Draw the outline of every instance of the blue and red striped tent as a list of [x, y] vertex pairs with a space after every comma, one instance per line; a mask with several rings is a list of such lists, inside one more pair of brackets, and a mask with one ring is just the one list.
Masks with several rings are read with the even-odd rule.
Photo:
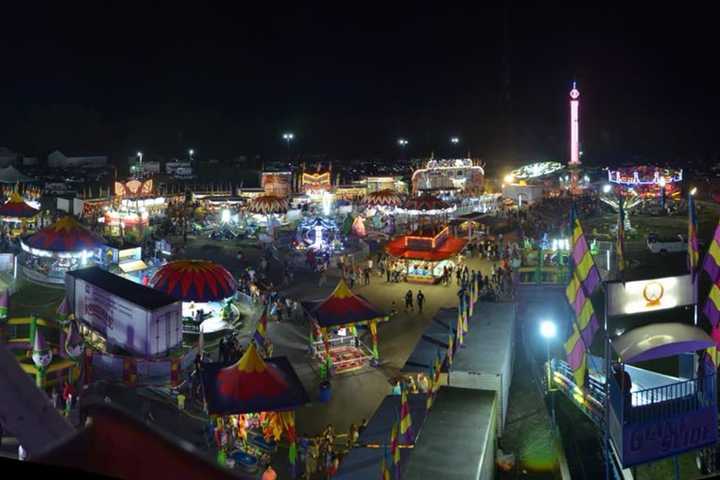
[[305, 302], [304, 306], [309, 315], [314, 318], [321, 327], [332, 327], [355, 324], [362, 324], [370, 322], [373, 320], [381, 321], [386, 319], [386, 315], [380, 311], [366, 300], [360, 296], [356, 295], [350, 290], [345, 281], [341, 279], [334, 291], [325, 300], [318, 302]]
[[104, 239], [79, 223], [76, 219], [70, 216], [67, 216], [60, 219], [51, 225], [30, 236], [23, 241], [26, 245], [34, 249], [57, 252], [78, 252], [98, 248], [105, 243]]
[[169, 295], [174, 298], [187, 302], [203, 302], [221, 301], [234, 296], [237, 290], [237, 283], [234, 277], [222, 266], [210, 261], [202, 260], [180, 260], [167, 263], [155, 273], [150, 282], [152, 287]]
[[258, 355], [256, 345], [251, 342], [243, 357], [233, 365], [226, 367], [219, 363], [204, 364], [202, 373], [205, 395], [209, 413], [221, 415], [290, 410], [309, 402], [309, 397], [293, 368], [286, 357], [276, 357], [264, 360]]
[[13, 192], [7, 202], [0, 207], [0, 217], [9, 218], [31, 218], [38, 214], [39, 210], [27, 204], [17, 192]]

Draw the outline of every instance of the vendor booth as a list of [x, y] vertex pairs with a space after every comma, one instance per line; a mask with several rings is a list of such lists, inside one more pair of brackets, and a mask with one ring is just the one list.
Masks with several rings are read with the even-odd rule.
[[223, 267], [211, 261], [199, 260], [179, 260], [170, 262], [163, 266], [155, 273], [150, 281], [150, 285], [155, 289], [161, 291], [182, 302], [183, 329], [185, 333], [197, 333], [201, 330], [206, 334], [231, 328], [231, 323], [239, 319], [239, 309], [233, 304], [237, 290], [237, 283], [234, 277]]
[[9, 200], [0, 207], [0, 219], [4, 224], [4, 230], [14, 237], [26, 234], [28, 230], [34, 231], [36, 224], [37, 217], [40, 212], [39, 207], [39, 203], [34, 202], [34, 206], [25, 201], [17, 192], [13, 192], [10, 196]]
[[[360, 369], [367, 365], [370, 361], [377, 361], [379, 357], [377, 346], [377, 323], [388, 318], [366, 300], [351, 291], [344, 280], [340, 280], [334, 291], [325, 300], [317, 302], [304, 302], [303, 306], [311, 319], [311, 347], [313, 356], [322, 364], [330, 367], [329, 373], [343, 373]], [[372, 345], [370, 349], [359, 339], [357, 327], [368, 325], [371, 333]]]
[[284, 435], [290, 443], [289, 459], [292, 469], [296, 463], [297, 453], [294, 409], [309, 403], [308, 395], [289, 361], [284, 356], [263, 360], [258, 353], [255, 344], [251, 342], [242, 358], [235, 364], [228, 366], [218, 363], [207, 363], [203, 365], [202, 378], [208, 414], [218, 417], [214, 426], [214, 439], [220, 452], [219, 460], [247, 474], [263, 471], [271, 456], [277, 449], [278, 443]]
[[433, 284], [438, 282], [442, 277], [446, 268], [454, 268], [456, 258], [465, 246], [468, 240], [451, 236], [448, 227], [440, 229], [434, 226], [425, 225], [411, 235], [405, 235], [397, 237], [388, 242], [385, 249], [389, 256], [395, 259], [396, 263], [402, 267], [404, 277], [406, 281], [413, 283]]
[[63, 284], [66, 272], [95, 264], [99, 260], [100, 250], [104, 243], [104, 239], [83, 226], [71, 216], [66, 216], [51, 225], [28, 237], [21, 239], [21, 246], [23, 253], [20, 257], [23, 274], [32, 281], [54, 284]]

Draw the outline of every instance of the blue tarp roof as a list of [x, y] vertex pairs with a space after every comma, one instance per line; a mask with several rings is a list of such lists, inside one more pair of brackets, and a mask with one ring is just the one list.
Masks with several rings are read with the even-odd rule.
[[[391, 431], [393, 423], [399, 419], [401, 395], [388, 395], [384, 399], [369, 421], [367, 427], [358, 438], [358, 445], [377, 444], [389, 444]], [[412, 424], [412, 430], [415, 437], [417, 437], [420, 428], [424, 420], [426, 412], [426, 402], [427, 396], [424, 394], [409, 394], [408, 399]], [[401, 440], [401, 444], [406, 443]]]
[[447, 352], [447, 347], [443, 348], [421, 337], [410, 356], [401, 370], [401, 372], [424, 372], [429, 375], [431, 373], [433, 364], [439, 353], [442, 362], [443, 361]]
[[[347, 480], [364, 480], [377, 478], [381, 478], [380, 471], [383, 455], [386, 455], [386, 463], [392, 478], [395, 476], [389, 449], [379, 448], [371, 448], [357, 447], [350, 450], [343, 459], [336, 474], [332, 478]], [[403, 471], [410, 457], [411, 449], [401, 449], [400, 470]]]

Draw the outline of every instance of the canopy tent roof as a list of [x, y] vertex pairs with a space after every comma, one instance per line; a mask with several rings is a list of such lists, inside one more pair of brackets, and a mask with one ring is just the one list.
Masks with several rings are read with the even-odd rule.
[[9, 184], [26, 183], [35, 181], [34, 179], [23, 174], [14, 167], [13, 166], [9, 166], [5, 168], [0, 168], [0, 183], [5, 184]]
[[650, 325], [639, 327], [623, 334], [612, 342], [613, 347], [620, 357], [621, 361], [625, 363], [632, 363], [673, 356], [683, 353], [692, 352], [714, 346], [715, 343], [711, 337], [700, 328], [679, 323], [655, 323]]
[[324, 300], [317, 302], [303, 302], [303, 305], [310, 316], [314, 318], [321, 327], [333, 327], [345, 325], [366, 323], [375, 320], [385, 320], [387, 316], [363, 298], [355, 294], [350, 290], [345, 281], [341, 279], [333, 292]]
[[237, 291], [237, 283], [234, 277], [223, 267], [213, 262], [204, 260], [179, 260], [170, 262], [159, 269], [152, 278], [150, 282], [152, 287], [167, 294], [176, 299], [188, 302], [202, 302], [221, 301], [235, 295]]
[[368, 206], [380, 206], [397, 207], [402, 204], [402, 195], [392, 189], [383, 189], [367, 194], [362, 202]]
[[233, 365], [226, 367], [219, 363], [204, 364], [202, 373], [205, 395], [209, 413], [223, 415], [289, 410], [308, 403], [309, 398], [296, 373], [286, 357], [277, 357], [264, 360], [258, 355], [256, 345], [252, 341], [243, 357]]
[[448, 210], [452, 208], [449, 204], [430, 194], [425, 194], [408, 199], [403, 206], [404, 209], [410, 211], [419, 211], [426, 212], [433, 211]]
[[286, 213], [288, 209], [288, 199], [272, 195], [264, 195], [251, 199], [246, 208], [249, 212], [257, 214], [279, 214]]
[[39, 213], [39, 210], [34, 208], [25, 202], [23, 198], [16, 192], [13, 192], [7, 202], [0, 207], [0, 217], [13, 218], [29, 218], [33, 217]]
[[392, 256], [398, 258], [402, 258], [412, 260], [435, 261], [445, 260], [459, 253], [463, 249], [468, 240], [455, 237], [449, 237], [442, 245], [435, 249], [431, 250], [413, 250], [407, 248], [404, 236], [399, 236], [387, 243], [385, 248], [387, 253]]
[[32, 248], [40, 250], [59, 252], [77, 252], [91, 249], [98, 248], [104, 244], [105, 240], [101, 237], [82, 225], [73, 217], [69, 216], [65, 216], [51, 225], [28, 237], [23, 240], [26, 245]]

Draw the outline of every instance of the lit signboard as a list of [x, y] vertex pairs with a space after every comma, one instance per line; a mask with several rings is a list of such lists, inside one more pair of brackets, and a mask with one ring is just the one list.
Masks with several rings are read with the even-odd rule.
[[622, 283], [618, 282], [607, 283], [608, 307], [608, 316], [625, 315], [650, 312], [694, 304], [697, 300], [696, 288], [692, 281], [692, 274], [668, 277]]

